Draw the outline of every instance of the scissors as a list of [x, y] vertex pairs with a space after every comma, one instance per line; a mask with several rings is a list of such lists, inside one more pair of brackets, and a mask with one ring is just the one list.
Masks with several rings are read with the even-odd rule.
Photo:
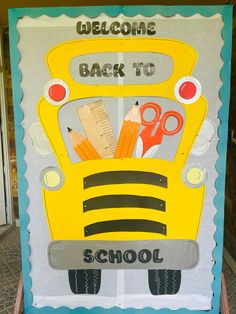
[[[153, 157], [162, 142], [163, 136], [165, 135], [170, 136], [174, 135], [180, 131], [183, 125], [183, 118], [178, 112], [172, 111], [166, 111], [161, 117], [161, 107], [156, 103], [152, 102], [148, 102], [140, 107], [141, 123], [144, 127], [140, 134], [137, 142], [136, 151], [136, 157], [150, 158]], [[176, 118], [177, 124], [176, 129], [168, 130], [166, 127], [166, 121], [171, 117]], [[155, 113], [154, 118], [150, 121], [145, 120], [144, 114], [147, 109], [153, 109]]]

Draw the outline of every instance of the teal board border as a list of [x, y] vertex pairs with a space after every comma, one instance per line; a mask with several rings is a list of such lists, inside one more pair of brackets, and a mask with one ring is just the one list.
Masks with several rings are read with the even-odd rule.
[[[9, 11], [10, 48], [13, 94], [15, 127], [15, 136], [17, 157], [18, 179], [18, 188], [20, 219], [22, 258], [22, 268], [24, 291], [24, 302], [25, 314], [101, 314], [105, 313], [114, 314], [132, 314], [136, 313], [143, 314], [167, 314], [171, 313], [182, 314], [192, 313], [199, 314], [207, 313], [212, 314], [218, 314], [220, 305], [221, 278], [222, 264], [223, 234], [224, 208], [224, 198], [227, 143], [229, 103], [230, 93], [230, 74], [231, 58], [232, 36], [232, 5], [214, 6], [144, 6], [104, 6], [70, 7], [31, 8], [11, 9]], [[29, 237], [27, 226], [29, 222], [29, 217], [26, 210], [29, 204], [29, 200], [26, 193], [28, 184], [24, 175], [27, 167], [24, 160], [25, 148], [23, 141], [24, 131], [21, 125], [23, 118], [23, 112], [20, 105], [23, 94], [20, 85], [22, 75], [18, 65], [20, 58], [20, 53], [17, 47], [19, 36], [17, 29], [17, 25], [18, 19], [24, 16], [37, 17], [44, 15], [55, 17], [65, 14], [71, 17], [75, 17], [83, 14], [91, 18], [96, 17], [103, 13], [115, 17], [121, 13], [130, 17], [139, 14], [148, 17], [158, 14], [168, 17], [177, 14], [188, 17], [196, 14], [200, 14], [207, 17], [217, 14], [221, 14], [224, 24], [222, 31], [222, 36], [224, 43], [221, 53], [221, 57], [223, 61], [223, 65], [220, 73], [222, 82], [220, 93], [222, 104], [219, 112], [220, 124], [218, 128], [219, 142], [217, 148], [219, 157], [216, 164], [216, 168], [218, 175], [215, 186], [217, 191], [214, 201], [217, 211], [214, 220], [216, 227], [215, 238], [216, 246], [213, 252], [214, 264], [213, 270], [214, 280], [212, 284], [212, 289], [213, 293], [211, 310], [201, 311], [182, 309], [175, 310], [165, 309], [156, 310], [148, 307], [139, 310], [132, 308], [122, 309], [118, 307], [113, 307], [109, 309], [98, 307], [87, 309], [80, 307], [73, 309], [66, 307], [55, 308], [49, 307], [37, 308], [32, 306], [33, 300], [33, 296], [31, 291], [32, 281], [30, 275], [31, 265], [29, 259], [30, 254]]]

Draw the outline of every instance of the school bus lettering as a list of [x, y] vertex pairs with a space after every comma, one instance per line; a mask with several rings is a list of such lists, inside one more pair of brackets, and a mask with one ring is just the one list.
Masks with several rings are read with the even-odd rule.
[[87, 249], [83, 251], [84, 258], [84, 262], [87, 263], [91, 263], [95, 260], [99, 263], [104, 263], [119, 264], [123, 262], [130, 264], [132, 264], [136, 262], [137, 261], [144, 264], [150, 263], [150, 261], [153, 261], [153, 263], [159, 263], [163, 262], [163, 258], [159, 258], [159, 249], [155, 249], [151, 251], [147, 249], [142, 249], [138, 252], [132, 249], [126, 250], [122, 253], [122, 251], [120, 250], [108, 250], [100, 249], [94, 253], [91, 249]]
[[154, 64], [150, 62], [151, 63], [145, 63], [145, 64], [142, 62], [138, 62], [140, 63], [133, 63], [133, 67], [135, 70], [135, 75], [137, 76], [141, 76], [142, 73], [147, 76], [152, 76], [155, 72], [156, 68], [155, 64]]
[[[126, 73], [124, 72], [125, 70], [125, 64], [121, 63], [112, 64], [108, 63], [101, 65], [98, 63], [93, 63], [89, 69], [89, 65], [85, 63], [81, 63], [80, 65], [79, 63], [79, 75], [82, 77], [124, 77]], [[142, 76], [140, 75], [150, 76], [154, 75], [156, 68], [155, 64], [150, 62], [148, 63], [144, 63], [142, 62], [136, 63], [137, 62], [133, 63], [134, 73], [135, 76]]]
[[76, 26], [77, 33], [80, 35], [86, 35], [90, 34], [97, 35], [106, 35], [111, 34], [116, 35], [120, 34], [124, 35], [128, 35], [132, 33], [132, 35], [155, 35], [156, 33], [156, 28], [155, 30], [156, 25], [155, 22], [138, 22], [140, 23], [135, 22], [131, 23], [127, 22], [121, 23], [117, 21], [112, 22], [110, 25], [106, 22], [95, 21], [91, 22], [87, 21], [88, 22], [83, 23], [79, 21]]
[[125, 67], [126, 66], [122, 63], [111, 65], [113, 64], [105, 64], [101, 66], [97, 63], [92, 64], [91, 69], [89, 69], [89, 65], [85, 63], [81, 63], [80, 65], [79, 63], [79, 73], [81, 77], [89, 77], [87, 76], [94, 77], [103, 77], [101, 76], [108, 77], [112, 77], [110, 76], [119, 77], [124, 77], [125, 75], [125, 73], [123, 71]]

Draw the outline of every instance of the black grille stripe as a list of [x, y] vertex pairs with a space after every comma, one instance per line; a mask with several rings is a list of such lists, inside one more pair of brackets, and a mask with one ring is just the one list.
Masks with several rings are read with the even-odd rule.
[[102, 209], [109, 208], [115, 208], [130, 207], [143, 208], [156, 209], [154, 210], [164, 211], [166, 210], [165, 201], [161, 200], [157, 198], [147, 196], [129, 195], [125, 195], [121, 194], [123, 195], [106, 195], [92, 198], [84, 201], [83, 204], [83, 211], [86, 212], [86, 211]]
[[104, 185], [115, 184], [127, 184], [131, 183], [140, 184], [148, 184], [158, 186], [165, 188], [167, 188], [167, 177], [166, 177], [162, 175], [150, 172], [136, 171], [109, 171], [111, 172], [106, 172], [98, 173], [85, 177], [83, 181], [84, 186], [84, 190], [91, 187]]
[[115, 232], [143, 232], [156, 233], [160, 234], [167, 235], [167, 229], [166, 225], [159, 222], [141, 219], [126, 219], [124, 220], [113, 220], [109, 221], [99, 222], [85, 226], [84, 231], [84, 236], [87, 237], [93, 235], [102, 233]]

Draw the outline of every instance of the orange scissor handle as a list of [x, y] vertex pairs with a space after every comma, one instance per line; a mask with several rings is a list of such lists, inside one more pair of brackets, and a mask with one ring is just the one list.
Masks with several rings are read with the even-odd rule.
[[[160, 123], [160, 127], [162, 131], [165, 135], [173, 135], [179, 132], [181, 129], [183, 125], [183, 119], [181, 115], [177, 112], [173, 111], [169, 111], [165, 113], [161, 119]], [[177, 121], [177, 125], [175, 129], [171, 130], [169, 130], [165, 127], [166, 123], [166, 122], [169, 117], [172, 117], [176, 119]]]
[[[181, 129], [183, 125], [183, 118], [178, 112], [174, 111], [169, 111], [165, 112], [161, 118], [161, 107], [156, 103], [152, 102], [148, 102], [141, 106], [140, 111], [142, 124], [144, 127], [140, 134], [143, 144], [143, 154], [152, 146], [161, 144], [163, 135], [167, 135], [170, 136], [178, 133]], [[168, 130], [166, 127], [166, 122], [171, 116], [177, 120], [177, 124], [176, 128], [172, 130]], [[145, 120], [144, 113], [148, 109], [154, 109], [155, 114], [154, 118], [150, 121]], [[156, 126], [159, 121], [159, 125], [156, 129]]]
[[[140, 113], [143, 127], [144, 126], [151, 127], [153, 128], [159, 120], [161, 115], [161, 108], [157, 103], [151, 102], [147, 102], [149, 103], [146, 103], [140, 107]], [[146, 121], [144, 117], [144, 112], [148, 109], [153, 109], [155, 113], [155, 114], [154, 118], [150, 121]]]

